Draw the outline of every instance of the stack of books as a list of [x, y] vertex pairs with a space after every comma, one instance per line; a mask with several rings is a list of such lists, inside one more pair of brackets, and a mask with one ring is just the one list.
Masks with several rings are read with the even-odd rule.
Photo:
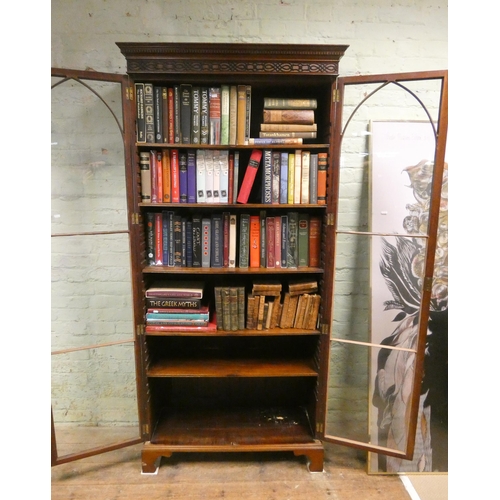
[[289, 143], [302, 143], [296, 139], [316, 139], [317, 135], [317, 125], [315, 122], [315, 111], [317, 108], [317, 100], [313, 98], [300, 99], [288, 98], [276, 98], [264, 97], [263, 122], [261, 123], [259, 137], [261, 139], [278, 139], [282, 144], [284, 139], [294, 139], [297, 140]]
[[284, 295], [281, 318], [279, 326], [282, 328], [298, 328], [308, 330], [314, 330], [317, 326], [321, 297], [317, 294], [318, 288], [317, 281], [296, 281], [288, 283], [288, 290]]
[[200, 282], [188, 282], [176, 282], [156, 283], [147, 289], [145, 294], [147, 310], [146, 315], [146, 333], [155, 333], [169, 331], [208, 331], [216, 329], [216, 320], [210, 321], [210, 308], [203, 301], [204, 284]]
[[281, 300], [282, 284], [275, 281], [261, 281], [253, 283], [252, 291], [247, 300], [247, 328], [251, 329], [264, 330], [275, 328], [279, 326], [282, 305]]
[[245, 328], [245, 287], [241, 286], [232, 286], [228, 287], [215, 287], [214, 290], [217, 324], [217, 330], [231, 331], [242, 330]]

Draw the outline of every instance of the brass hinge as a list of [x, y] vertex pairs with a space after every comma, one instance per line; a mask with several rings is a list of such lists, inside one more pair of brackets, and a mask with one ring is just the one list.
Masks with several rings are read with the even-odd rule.
[[321, 333], [322, 334], [326, 335], [329, 334], [329, 329], [327, 324], [325, 323], [324, 323], [320, 325], [320, 329]]
[[131, 219], [132, 225], [138, 225], [140, 222], [140, 214], [138, 213], [132, 213], [131, 215]]
[[147, 424], [143, 424], [142, 429], [143, 429], [142, 433], [145, 434], [149, 434], [149, 425]]
[[338, 103], [340, 100], [340, 94], [338, 89], [334, 89], [333, 91], [332, 98], [332, 102], [334, 103]]
[[322, 435], [323, 431], [324, 426], [322, 422], [317, 422], [316, 425], [316, 431], [317, 433], [321, 433]]
[[427, 293], [428, 292], [432, 291], [433, 278], [431, 277], [428, 277], [424, 278], [424, 289]]
[[333, 213], [329, 213], [327, 214], [326, 215], [327, 221], [327, 225], [329, 226], [334, 225], [334, 222], [335, 218]]
[[142, 324], [138, 324], [140, 325], [136, 325], [136, 332], [137, 336], [141, 336], [144, 335], [144, 325]]
[[133, 101], [134, 99], [134, 94], [133, 89], [130, 85], [130, 87], [126, 87], [125, 91], [126, 93], [126, 99], [130, 101]]

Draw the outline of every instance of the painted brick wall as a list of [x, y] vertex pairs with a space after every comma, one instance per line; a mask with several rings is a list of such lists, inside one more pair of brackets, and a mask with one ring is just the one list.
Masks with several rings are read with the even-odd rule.
[[[123, 41], [236, 42], [346, 44], [350, 46], [340, 64], [340, 75], [367, 74], [447, 69], [448, 28], [447, 23], [448, 5], [446, 0], [340, 0], [312, 2], [270, 0], [247, 3], [232, 1], [175, 1], [87, 0], [76, 2], [52, 0], [52, 66], [120, 73], [125, 73], [125, 61], [114, 42]], [[122, 237], [116, 236], [87, 241], [68, 241], [57, 237], [53, 243], [53, 284], [57, 300], [53, 300], [53, 349], [125, 339], [131, 335], [129, 290], [130, 280], [126, 256], [128, 242]], [[53, 153], [63, 167], [53, 173], [52, 232], [65, 232], [69, 230], [91, 230], [111, 224], [115, 229], [125, 225], [124, 188], [119, 148], [116, 144], [116, 128], [96, 102], [93, 110], [100, 126], [83, 146], [73, 147], [71, 141], [54, 148]], [[132, 349], [111, 347], [113, 366], [97, 369], [98, 353], [91, 351], [78, 352], [53, 361], [53, 384], [56, 421], [83, 424], [114, 425], [136, 421]], [[346, 279], [337, 291], [347, 294], [351, 293], [357, 279], [367, 279], [367, 270], [351, 260], [352, 254], [347, 244], [339, 253], [339, 261], [346, 273]], [[343, 367], [358, 357], [341, 351], [334, 353], [336, 360], [334, 373], [340, 386], [351, 383], [347, 379], [356, 375], [356, 371], [347, 372]], [[65, 101], [63, 90], [60, 99], [61, 116], [73, 118], [76, 131], [82, 118], [79, 101]], [[363, 164], [352, 168], [349, 189], [357, 195], [364, 173]], [[95, 210], [83, 216], [78, 206], [83, 198], [95, 200]], [[345, 202], [345, 217], [352, 217], [359, 212], [356, 202]], [[53, 142], [66, 133], [56, 121], [53, 125]], [[339, 309], [339, 324], [348, 320], [350, 312]], [[332, 399], [343, 396], [332, 387]], [[359, 420], [365, 419], [364, 409], [359, 408]], [[366, 375], [359, 371], [358, 386]], [[97, 253], [99, 257], [89, 262], [91, 253]], [[94, 274], [86, 282], [90, 268]], [[62, 276], [72, 276], [70, 284]], [[91, 376], [83, 375], [90, 369]]]

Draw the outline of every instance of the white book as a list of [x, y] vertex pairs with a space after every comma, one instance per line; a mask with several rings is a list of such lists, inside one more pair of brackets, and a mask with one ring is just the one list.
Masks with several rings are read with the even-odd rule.
[[199, 149], [196, 152], [196, 170], [197, 174], [196, 179], [197, 198], [197, 203], [207, 203], [206, 197], [205, 178], [206, 174], [205, 167], [205, 150]]
[[295, 150], [295, 154], [294, 159], [295, 159], [294, 174], [294, 204], [300, 204], [301, 200], [302, 171], [301, 165], [302, 165], [302, 150]]
[[235, 151], [234, 153], [233, 176], [233, 200], [230, 200], [231, 203], [236, 203], [237, 195], [238, 195], [239, 181], [239, 151]]
[[213, 160], [213, 203], [220, 203], [220, 178], [221, 174], [220, 155], [220, 151], [216, 150], [212, 154]]
[[220, 175], [220, 190], [219, 194], [220, 198], [220, 203], [228, 204], [229, 178], [229, 150], [219, 150]]
[[236, 267], [236, 256], [237, 224], [237, 214], [230, 214], [229, 227], [229, 268], [233, 268]]
[[309, 204], [309, 195], [310, 161], [310, 151], [303, 151], [302, 154], [301, 175], [302, 179], [301, 184], [301, 197], [300, 202], [303, 204]]
[[206, 203], [213, 203], [214, 175], [214, 171], [213, 158], [211, 152], [207, 151], [205, 155], [205, 181]]

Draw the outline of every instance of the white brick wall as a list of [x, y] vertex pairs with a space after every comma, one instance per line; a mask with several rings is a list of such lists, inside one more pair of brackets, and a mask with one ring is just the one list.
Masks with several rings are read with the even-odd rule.
[[[293, 0], [257, 0], [253, 2], [186, 0], [178, 1], [86, 0], [75, 2], [52, 0], [52, 66], [110, 72], [124, 73], [126, 64], [115, 42], [128, 41], [236, 42], [346, 44], [350, 46], [340, 64], [340, 75], [385, 73], [441, 69], [447, 69], [447, 0], [338, 0], [318, 2], [305, 2]], [[96, 240], [74, 241], [58, 238], [53, 244], [55, 270], [52, 277], [57, 299], [53, 304], [53, 349], [116, 340], [131, 337], [131, 318], [129, 298], [130, 282], [125, 237], [96, 237]], [[75, 141], [52, 149], [59, 163], [69, 162], [53, 176], [53, 231], [90, 230], [111, 224], [114, 229], [125, 226], [124, 186], [115, 126], [97, 104], [94, 108], [101, 125], [83, 148], [75, 136]], [[76, 353], [54, 362], [53, 375], [55, 417], [58, 422], [107, 425], [135, 422], [136, 417], [132, 349], [114, 348], [112, 368], [94, 371], [96, 353]], [[65, 115], [75, 120], [76, 130], [81, 119], [80, 102], [65, 102]], [[78, 209], [82, 197], [95, 199], [96, 211], [84, 220]], [[350, 191], [359, 193], [359, 177], [364, 171], [360, 165], [350, 173]], [[357, 202], [348, 202], [341, 206], [350, 222], [357, 207]], [[340, 259], [345, 257], [345, 273], [353, 267], [348, 246], [338, 254]], [[344, 374], [342, 358], [353, 360], [343, 352], [337, 352], [340, 387]], [[348, 279], [338, 289], [339, 294], [352, 292], [353, 281]], [[91, 283], [84, 286], [81, 281], [90, 273], [87, 263], [99, 272], [90, 275]], [[349, 311], [339, 309], [339, 324], [349, 321]], [[58, 123], [54, 123], [52, 141], [58, 141]], [[90, 379], [77, 370], [91, 370]], [[71, 283], [60, 279], [63, 274], [71, 277]], [[367, 269], [357, 275], [366, 278]], [[68, 178], [77, 179], [77, 183], [68, 183]], [[108, 134], [109, 129], [114, 129], [114, 137]]]

